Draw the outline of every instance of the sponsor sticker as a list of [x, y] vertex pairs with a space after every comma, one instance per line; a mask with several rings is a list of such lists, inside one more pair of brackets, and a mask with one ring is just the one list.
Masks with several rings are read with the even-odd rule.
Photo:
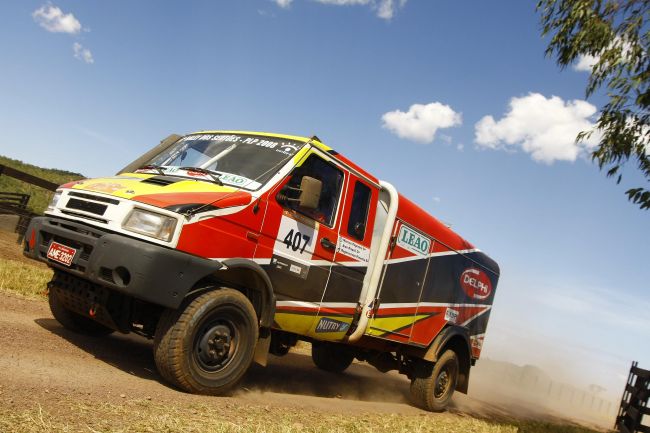
[[362, 245], [361, 245], [349, 240], [342, 236], [339, 236], [338, 241], [337, 251], [347, 256], [366, 263], [369, 262], [370, 250]]
[[427, 255], [431, 245], [431, 240], [405, 225], [402, 223], [397, 240], [397, 245], [406, 250], [418, 255]]
[[84, 189], [88, 190], [108, 193], [112, 193], [118, 190], [126, 188], [126, 186], [120, 183], [98, 182], [100, 183], [95, 183], [87, 184]]
[[297, 262], [285, 257], [274, 255], [271, 260], [271, 264], [273, 268], [281, 272], [287, 273], [295, 277], [298, 277], [302, 279], [306, 279], [308, 275], [310, 266], [309, 265]]
[[261, 184], [245, 177], [234, 174], [228, 173], [224, 173], [219, 175], [219, 179], [225, 184], [240, 187], [244, 187], [250, 189], [255, 189], [260, 188]]
[[319, 321], [316, 327], [315, 331], [316, 333], [339, 332], [343, 332], [348, 330], [350, 325], [347, 323], [323, 317]]
[[[185, 143], [198, 140], [206, 141], [240, 143], [258, 146], [263, 148], [272, 149], [277, 152], [287, 155], [292, 155], [298, 151], [301, 146], [297, 143], [280, 141], [276, 138], [251, 137], [234, 135], [220, 134], [196, 134], [183, 137], [180, 141]], [[174, 155], [180, 154], [180, 152]]]
[[475, 336], [470, 336], [471, 347], [476, 348], [476, 349], [481, 350], [483, 345], [484, 340], [484, 336], [482, 335], [479, 335]]
[[487, 274], [482, 270], [474, 268], [468, 268], [460, 275], [460, 284], [465, 293], [471, 298], [482, 300], [488, 298], [492, 291], [492, 287], [491, 282]]
[[62, 264], [66, 266], [70, 266], [76, 253], [76, 249], [60, 244], [56, 242], [52, 242], [49, 247], [47, 254], [47, 258]]
[[447, 308], [445, 314], [445, 320], [448, 322], [453, 323], [457, 323], [458, 315], [459, 315], [459, 311], [449, 308]]

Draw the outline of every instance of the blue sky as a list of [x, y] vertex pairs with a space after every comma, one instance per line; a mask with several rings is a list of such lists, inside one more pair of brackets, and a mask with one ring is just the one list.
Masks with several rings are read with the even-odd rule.
[[111, 174], [169, 134], [206, 129], [244, 129], [317, 136], [399, 190], [495, 258], [501, 264], [502, 276], [485, 345], [486, 356], [557, 369], [580, 383], [600, 383], [617, 395], [632, 358], [650, 368], [650, 337], [648, 265], [648, 214], [627, 202], [624, 191], [642, 180], [629, 169], [621, 186], [606, 178], [586, 156], [590, 146], [575, 147], [574, 134], [593, 121], [602, 97], [583, 101], [587, 73], [579, 67], [561, 71], [545, 54], [534, 2], [509, 1], [465, 2], [384, 0], [120, 1], [91, 2], [10, 0], [2, 3], [0, 98], [0, 154], [43, 166], [66, 169], [92, 176]]

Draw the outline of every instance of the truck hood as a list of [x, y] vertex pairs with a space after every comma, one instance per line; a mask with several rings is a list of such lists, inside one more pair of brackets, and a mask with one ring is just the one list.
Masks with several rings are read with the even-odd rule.
[[212, 208], [223, 208], [246, 205], [252, 201], [252, 195], [248, 192], [227, 185], [221, 186], [208, 180], [192, 179], [166, 175], [157, 175], [137, 173], [126, 173], [117, 176], [76, 181], [65, 184], [60, 187], [81, 191], [96, 192], [112, 196], [135, 201], [175, 211], [181, 212], [204, 205], [208, 205]]

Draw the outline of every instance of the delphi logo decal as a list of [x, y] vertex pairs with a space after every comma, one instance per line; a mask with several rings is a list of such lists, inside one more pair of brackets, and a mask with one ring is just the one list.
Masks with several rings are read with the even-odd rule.
[[488, 298], [492, 291], [491, 281], [485, 272], [475, 268], [471, 268], [464, 271], [461, 275], [460, 280], [460, 284], [462, 288], [469, 297], [480, 300]]

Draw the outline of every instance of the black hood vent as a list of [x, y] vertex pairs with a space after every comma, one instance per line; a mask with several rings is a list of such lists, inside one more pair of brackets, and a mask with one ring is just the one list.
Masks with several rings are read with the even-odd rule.
[[153, 176], [153, 177], [146, 179], [142, 180], [142, 183], [148, 183], [157, 185], [162, 186], [166, 186], [183, 180], [175, 177], [165, 176]]

